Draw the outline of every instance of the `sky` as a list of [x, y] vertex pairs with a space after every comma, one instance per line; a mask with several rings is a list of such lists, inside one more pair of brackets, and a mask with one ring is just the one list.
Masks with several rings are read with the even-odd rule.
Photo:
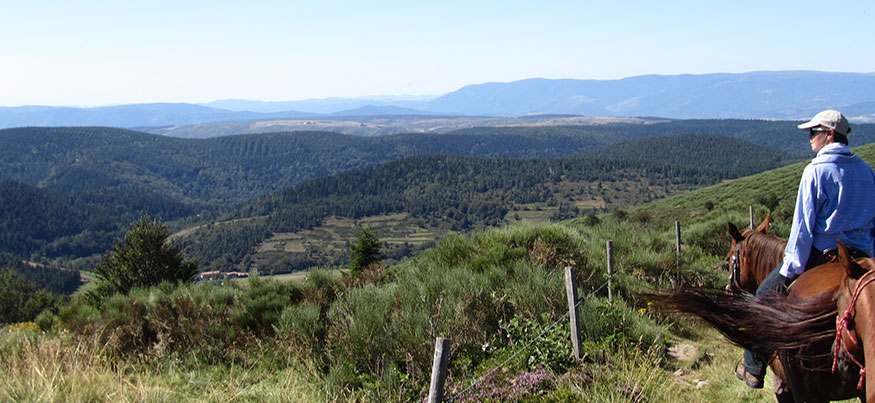
[[813, 70], [837, 72], [875, 72], [875, 1], [671, 1], [619, 0], [533, 1], [421, 0], [387, 1], [288, 0], [284, 1], [162, 0], [137, 1], [115, 0], [0, 0], [0, 106], [41, 105], [97, 106], [152, 102], [206, 102], [222, 99], [285, 101], [319, 98], [394, 95], [441, 95], [475, 83], [514, 81], [529, 78], [615, 79], [650, 74], [737, 73], [766, 70]]

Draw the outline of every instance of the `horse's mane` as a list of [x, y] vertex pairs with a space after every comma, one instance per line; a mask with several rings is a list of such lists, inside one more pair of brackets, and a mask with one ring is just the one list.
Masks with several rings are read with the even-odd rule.
[[779, 351], [793, 349], [803, 349], [817, 342], [834, 337], [836, 308], [832, 295], [828, 293], [817, 297], [801, 299], [775, 294], [761, 298], [745, 292], [732, 292], [696, 287], [683, 286], [668, 295], [647, 294], [645, 297], [666, 308], [695, 315], [706, 321], [723, 334], [733, 343], [755, 352], [765, 357], [770, 357]]
[[752, 229], [747, 229], [742, 233], [746, 240], [742, 242], [740, 252], [742, 256], [748, 256], [749, 262], [753, 262], [769, 272], [775, 268], [775, 264], [783, 259], [783, 254], [787, 243], [786, 239], [765, 233]]

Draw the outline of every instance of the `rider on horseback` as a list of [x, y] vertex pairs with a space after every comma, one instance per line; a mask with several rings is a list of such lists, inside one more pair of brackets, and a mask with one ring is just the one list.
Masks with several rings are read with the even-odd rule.
[[[852, 131], [847, 120], [839, 111], [827, 110], [817, 114], [808, 122], [798, 125], [798, 129], [809, 130], [808, 136], [812, 151], [818, 154], [804, 169], [799, 187], [791, 231], [784, 254], [783, 262], [761, 283], [756, 292], [757, 297], [774, 292], [785, 293], [790, 283], [807, 269], [821, 263], [821, 258], [827, 250], [836, 248], [836, 239], [868, 256], [873, 256], [875, 239], [875, 174], [869, 165], [849, 150], [847, 136]], [[736, 368], [736, 375], [753, 388], [762, 388], [767, 361], [750, 351], [745, 350], [744, 363]]]

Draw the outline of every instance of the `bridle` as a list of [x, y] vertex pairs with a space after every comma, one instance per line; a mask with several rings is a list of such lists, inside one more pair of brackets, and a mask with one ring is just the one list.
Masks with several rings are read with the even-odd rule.
[[734, 252], [730, 260], [730, 271], [729, 284], [731, 288], [735, 288], [737, 290], [743, 290], [740, 281], [741, 270], [740, 267], [740, 256], [741, 242], [737, 242], [735, 247]]
[[[865, 367], [851, 352], [845, 342], [845, 338], [842, 337], [843, 332], [847, 332], [848, 338], [853, 345], [860, 346], [860, 342], [855, 332], [849, 330], [853, 324], [855, 308], [856, 303], [864, 288], [875, 281], [875, 270], [864, 273], [858, 281], [853, 293], [847, 309], [842, 317], [837, 319], [837, 325], [834, 358], [832, 369], [833, 374], [837, 371], [838, 356], [841, 348], [844, 348], [848, 356], [856, 365], [860, 367], [860, 375], [857, 389], [862, 390], [865, 373]], [[850, 287], [848, 284], [848, 290], [850, 294]]]

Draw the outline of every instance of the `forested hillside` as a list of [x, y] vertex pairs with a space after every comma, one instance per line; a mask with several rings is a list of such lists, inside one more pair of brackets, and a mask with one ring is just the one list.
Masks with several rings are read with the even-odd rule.
[[72, 294], [81, 285], [81, 279], [78, 271], [68, 270], [62, 270], [51, 267], [39, 265], [30, 265], [23, 262], [19, 258], [12, 254], [6, 253], [0, 253], [0, 272], [9, 270], [21, 276], [28, 281], [36, 285], [40, 288], [55, 294], [64, 295]]
[[[0, 249], [23, 257], [66, 264], [78, 258], [100, 255], [138, 217], [147, 214], [179, 228], [202, 225], [219, 216], [239, 220], [231, 238], [217, 243], [231, 227], [226, 225], [196, 232], [207, 246], [192, 247], [206, 263], [221, 261], [224, 268], [240, 265], [252, 247], [269, 236], [321, 225], [327, 216], [358, 217], [395, 212], [407, 214], [401, 221], [417, 227], [420, 234], [536, 218], [561, 218], [617, 206], [629, 206], [681, 190], [789, 163], [793, 157], [736, 141], [726, 141], [729, 137], [754, 139], [761, 143], [779, 143], [783, 149], [800, 147], [799, 132], [788, 122], [710, 120], [600, 126], [473, 128], [445, 134], [409, 134], [366, 138], [326, 132], [267, 133], [196, 140], [169, 138], [122, 129], [91, 127], [63, 128], [25, 128], [0, 130], [0, 220], [6, 229]], [[334, 175], [408, 157], [430, 155], [526, 159], [531, 161], [463, 162], [415, 168], [415, 176], [405, 173], [415, 161], [432, 161], [413, 158], [393, 168], [387, 166], [331, 179]], [[533, 159], [566, 157], [589, 152], [591, 157], [615, 160], [625, 170], [632, 169], [630, 184], [609, 172], [610, 165], [579, 162], [538, 162]], [[265, 205], [275, 195], [238, 209], [232, 216], [224, 213], [234, 205], [300, 185], [281, 217]], [[674, 185], [660, 185], [664, 180], [645, 173], [664, 171], [663, 160], [684, 167], [681, 171], [700, 178], [673, 178]], [[567, 171], [591, 172], [602, 182], [616, 181], [606, 190], [574, 183], [582, 173], [554, 173]], [[515, 166], [527, 166], [533, 171], [517, 179], [487, 177], [514, 172]], [[852, 142], [865, 138], [871, 126], [855, 126]], [[236, 244], [216, 257], [217, 245]], [[320, 255], [304, 261], [337, 262]], [[409, 249], [407, 238], [398, 241], [400, 249]], [[583, 193], [573, 196], [566, 188], [581, 188]], [[74, 266], [85, 268], [92, 262], [85, 260]], [[412, 247], [420, 247], [428, 240], [417, 240]], [[376, 185], [365, 185], [384, 174]], [[709, 172], [692, 174], [703, 166]], [[416, 181], [431, 180], [428, 187]], [[719, 137], [697, 137], [708, 133]]]
[[103, 253], [115, 237], [134, 220], [143, 215], [162, 217], [166, 220], [180, 219], [196, 212], [184, 203], [126, 185], [111, 189], [94, 189], [67, 191], [40, 188], [8, 180], [0, 180], [0, 228], [5, 229], [0, 235], [0, 252], [8, 252], [24, 257], [34, 257], [42, 260], [59, 258], [72, 259]]
[[724, 172], [733, 177], [744, 176], [770, 169], [798, 158], [793, 155], [756, 145], [746, 141], [713, 135], [693, 135], [686, 134], [636, 140], [624, 143], [606, 146], [598, 150], [586, 153], [583, 156], [607, 159], [662, 162]]
[[[540, 217], [551, 219], [564, 219], [615, 208], [627, 208], [683, 191], [716, 183], [724, 179], [747, 175], [793, 161], [789, 156], [736, 140], [714, 136], [673, 136], [641, 141], [641, 151], [632, 143], [609, 153], [609, 158], [577, 157], [554, 159], [494, 159], [435, 156], [411, 157], [380, 165], [303, 183], [241, 206], [220, 220], [230, 224], [204, 227], [181, 238], [190, 254], [199, 257], [209, 268], [246, 270], [255, 266], [272, 271], [286, 271], [314, 265], [336, 264], [344, 251], [327, 258], [317, 250], [299, 250], [268, 263], [255, 257], [259, 245], [270, 237], [293, 234], [322, 225], [328, 217], [338, 216], [358, 220], [373, 216], [402, 213], [412, 218], [406, 225], [432, 232], [465, 231], [518, 221], [520, 216], [533, 209], [547, 212]], [[754, 159], [740, 161], [732, 155], [749, 152]], [[688, 146], [705, 151], [688, 153], [678, 152]], [[619, 158], [625, 150], [634, 155], [630, 160]], [[713, 156], [713, 150], [723, 150], [722, 156]], [[320, 248], [327, 249], [327, 241]]]
[[[552, 158], [596, 150], [605, 146], [639, 139], [681, 134], [709, 134], [735, 138], [793, 154], [808, 155], [808, 150], [793, 122], [722, 120], [702, 120], [647, 124], [624, 124], [596, 126], [472, 128], [445, 134], [411, 134], [365, 138], [325, 132], [274, 133], [234, 136], [202, 140], [169, 138], [120, 129], [92, 127], [62, 128], [24, 128], [0, 130], [0, 179], [8, 179], [40, 187], [68, 190], [109, 189], [127, 186], [139, 191], [149, 191], [203, 207], [220, 207], [243, 201], [308, 180], [412, 155], [430, 154], [522, 158]], [[855, 125], [851, 140], [853, 146], [875, 141], [875, 125]]]

